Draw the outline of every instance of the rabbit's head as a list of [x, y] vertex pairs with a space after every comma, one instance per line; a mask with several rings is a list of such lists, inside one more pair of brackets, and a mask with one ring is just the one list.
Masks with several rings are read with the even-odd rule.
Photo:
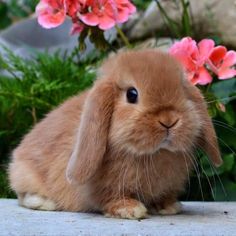
[[129, 154], [138, 156], [147, 155], [153, 155], [161, 149], [165, 149], [171, 152], [182, 152], [186, 153], [193, 152], [195, 148], [201, 148], [209, 157], [214, 165], [218, 166], [222, 162], [213, 125], [207, 111], [207, 107], [199, 90], [186, 79], [182, 68], [178, 62], [168, 54], [153, 50], [146, 50], [142, 51], [137, 51], [121, 52], [105, 61], [99, 72], [99, 78], [90, 91], [84, 104], [79, 127], [77, 139], [67, 170], [67, 176], [69, 180], [75, 180], [79, 183], [84, 183], [92, 177], [101, 164], [107, 149], [123, 152], [127, 153], [127, 158], [129, 158]]

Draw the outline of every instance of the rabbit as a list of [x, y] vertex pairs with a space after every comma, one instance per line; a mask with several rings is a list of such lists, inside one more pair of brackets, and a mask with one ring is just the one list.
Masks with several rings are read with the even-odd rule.
[[181, 211], [181, 205], [177, 197], [183, 192], [190, 173], [194, 166], [194, 152], [198, 147], [204, 151], [215, 166], [219, 166], [222, 162], [215, 132], [210, 118], [207, 111], [207, 106], [198, 88], [190, 83], [186, 78], [184, 70], [177, 60], [167, 53], [152, 49], [147, 50], [128, 50], [109, 57], [102, 65], [98, 72], [98, 77], [91, 89], [69, 99], [42, 119], [23, 139], [20, 144], [12, 153], [12, 158], [9, 168], [9, 176], [11, 187], [16, 193], [20, 205], [31, 209], [82, 212], [99, 212], [108, 217], [132, 219], [142, 219], [147, 217], [151, 214], [160, 214], [165, 215], [176, 214]]

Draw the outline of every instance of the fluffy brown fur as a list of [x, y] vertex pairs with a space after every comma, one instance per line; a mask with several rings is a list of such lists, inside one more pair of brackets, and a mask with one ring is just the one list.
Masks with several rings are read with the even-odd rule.
[[[145, 218], [147, 211], [154, 211], [166, 214], [173, 214], [179, 211], [176, 202], [177, 197], [184, 187], [194, 163], [193, 151], [197, 147], [203, 148], [215, 165], [220, 165], [221, 161], [215, 133], [210, 119], [207, 113], [206, 105], [198, 89], [185, 79], [181, 66], [169, 55], [153, 50], [123, 52], [109, 58], [103, 65], [100, 71], [99, 77], [92, 89], [70, 99], [50, 113], [27, 134], [19, 146], [14, 150], [12, 161], [9, 168], [11, 187], [16, 191], [21, 205], [36, 209], [78, 211], [100, 211], [111, 217], [132, 218]], [[126, 92], [129, 87], [135, 87], [138, 92], [138, 103], [132, 104], [127, 102]], [[42, 206], [43, 201], [50, 201], [51, 205]], [[175, 124], [168, 131], [162, 124], [169, 126]], [[36, 204], [33, 200], [32, 196], [37, 198]]]

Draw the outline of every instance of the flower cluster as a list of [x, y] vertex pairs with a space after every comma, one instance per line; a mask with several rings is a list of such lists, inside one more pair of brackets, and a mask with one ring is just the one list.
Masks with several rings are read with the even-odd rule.
[[91, 26], [98, 26], [102, 30], [107, 30], [113, 27], [118, 23], [123, 23], [127, 21], [130, 15], [134, 13], [136, 10], [135, 6], [128, 0], [41, 0], [36, 8], [36, 12], [38, 16], [38, 20], [39, 24], [46, 28], [53, 28], [58, 26], [62, 24], [65, 20], [67, 16], [71, 17], [73, 24], [71, 31], [72, 34], [79, 33], [83, 30], [86, 25]]
[[220, 80], [226, 79], [234, 77], [236, 74], [235, 63], [236, 65], [236, 52], [231, 50], [227, 51], [226, 47], [222, 46], [215, 46], [214, 41], [210, 39], [204, 39], [197, 44], [196, 41], [189, 37], [185, 37], [179, 42], [174, 43], [172, 47], [170, 48], [169, 53], [178, 59], [183, 65], [186, 71], [188, 79], [194, 84], [198, 84], [203, 85], [208, 84], [212, 82], [212, 73], [216, 74]]

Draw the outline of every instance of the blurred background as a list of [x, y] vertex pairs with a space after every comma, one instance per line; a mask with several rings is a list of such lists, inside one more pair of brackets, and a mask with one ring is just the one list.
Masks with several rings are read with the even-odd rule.
[[[172, 0], [148, 1], [134, 0], [137, 11], [125, 24], [119, 25], [121, 32], [114, 28], [105, 32], [95, 31], [91, 38], [84, 34], [70, 36], [71, 19], [67, 19], [61, 26], [50, 30], [42, 28], [38, 23], [35, 14], [35, 6], [39, 4], [37, 0], [0, 0], [0, 198], [15, 198], [14, 194], [9, 188], [7, 176], [7, 167], [12, 151], [20, 141], [23, 135], [49, 111], [69, 97], [80, 92], [92, 84], [95, 78], [96, 69], [107, 55], [124, 47], [145, 48], [159, 48], [166, 51], [177, 40], [189, 36], [198, 41], [205, 38], [213, 39], [216, 45], [220, 44], [225, 46], [229, 49], [236, 50], [236, 2], [232, 0], [223, 1], [219, 0]], [[236, 201], [236, 78], [220, 81], [215, 77], [212, 84], [197, 87], [203, 92], [209, 106], [209, 113], [213, 120], [217, 134], [224, 163], [219, 169], [214, 168], [203, 153], [196, 153], [197, 160], [194, 173], [187, 185], [187, 190], [180, 200], [219, 201]]]

